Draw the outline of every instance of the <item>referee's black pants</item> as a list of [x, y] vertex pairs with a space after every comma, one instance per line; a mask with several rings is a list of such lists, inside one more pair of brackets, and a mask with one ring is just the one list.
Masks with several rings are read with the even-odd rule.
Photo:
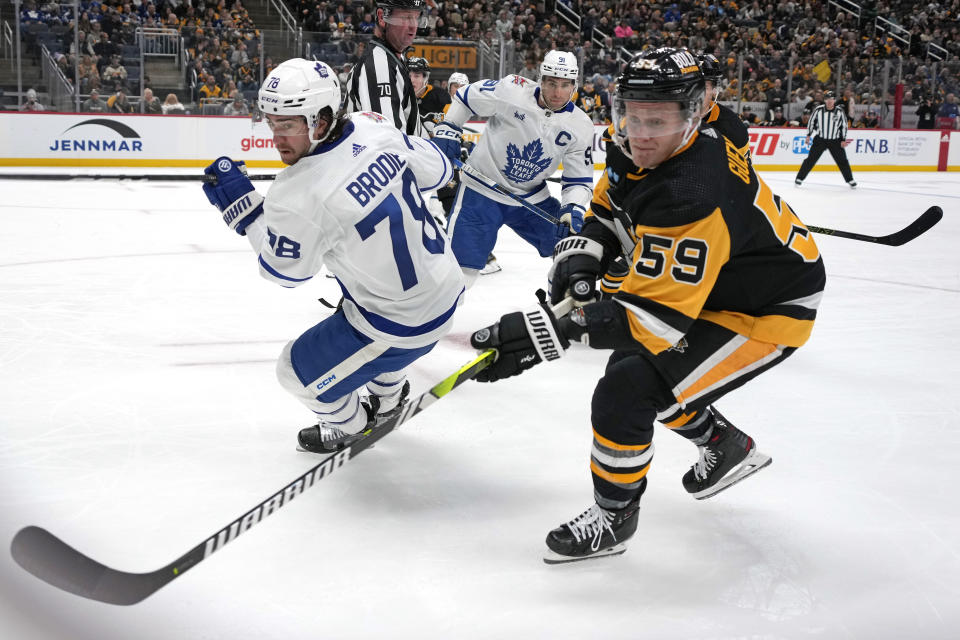
[[839, 139], [831, 140], [825, 139], [818, 136], [813, 139], [809, 154], [802, 164], [796, 177], [797, 180], [803, 181], [818, 161], [825, 150], [829, 151], [840, 171], [845, 181], [849, 183], [854, 180], [846, 154], [842, 144], [843, 140]]

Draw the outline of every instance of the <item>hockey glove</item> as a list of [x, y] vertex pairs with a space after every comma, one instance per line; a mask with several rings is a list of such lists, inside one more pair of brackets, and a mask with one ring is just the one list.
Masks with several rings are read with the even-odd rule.
[[525, 312], [514, 312], [503, 315], [499, 322], [475, 332], [471, 337], [471, 345], [479, 350], [493, 349], [497, 350], [496, 361], [477, 375], [476, 379], [481, 382], [492, 382], [517, 375], [543, 361], [555, 360], [561, 357], [569, 346], [569, 342], [558, 329], [557, 321], [548, 307], [542, 301], [539, 305]]
[[561, 241], [555, 246], [553, 263], [548, 273], [551, 304], [556, 305], [569, 294], [578, 302], [588, 302], [595, 299], [596, 282], [602, 273], [603, 245], [595, 240], [584, 236], [572, 236]]
[[584, 221], [584, 207], [569, 202], [560, 209], [560, 221], [569, 227], [572, 233], [579, 233], [582, 228]]
[[209, 201], [221, 211], [225, 223], [240, 235], [245, 235], [245, 228], [263, 213], [263, 196], [257, 193], [251, 182], [247, 177], [245, 163], [241, 161], [236, 162], [225, 156], [217, 159], [204, 170], [205, 175], [214, 176], [214, 181], [203, 183], [203, 189]]
[[432, 140], [445, 156], [447, 156], [452, 162], [460, 160], [461, 154], [462, 128], [455, 125], [449, 122], [443, 121], [435, 126]]

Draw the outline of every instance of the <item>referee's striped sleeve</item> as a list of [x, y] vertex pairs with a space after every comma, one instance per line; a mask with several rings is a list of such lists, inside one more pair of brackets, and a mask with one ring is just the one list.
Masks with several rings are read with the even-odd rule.
[[373, 47], [371, 54], [363, 62], [362, 66], [354, 70], [350, 91], [350, 95], [352, 111], [374, 111], [392, 120], [396, 128], [402, 131], [406, 128], [401, 106], [402, 92], [405, 80], [399, 76], [397, 63], [380, 47]]
[[808, 131], [807, 133], [808, 137], [812, 137], [817, 131], [819, 120], [819, 115], [823, 109], [822, 105], [818, 105], [820, 106], [815, 107], [810, 117], [808, 124]]

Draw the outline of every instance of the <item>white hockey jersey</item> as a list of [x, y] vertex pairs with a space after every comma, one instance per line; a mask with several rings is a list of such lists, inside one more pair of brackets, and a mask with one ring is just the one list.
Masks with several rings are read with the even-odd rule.
[[[540, 106], [538, 102], [540, 89], [537, 83], [521, 76], [511, 75], [499, 80], [481, 80], [459, 89], [444, 119], [460, 126], [472, 116], [489, 117], [485, 132], [466, 163], [513, 193], [528, 198], [531, 203], [539, 202], [549, 197], [546, 180], [563, 163], [561, 204], [574, 203], [586, 208], [592, 196], [593, 182], [593, 166], [592, 151], [594, 127], [592, 121], [582, 110], [570, 103], [562, 110], [555, 112]], [[485, 195], [507, 204], [516, 204], [507, 197], [491, 192]]]
[[247, 235], [258, 254], [262, 276], [285, 287], [299, 286], [318, 273], [324, 264], [337, 278], [344, 292], [343, 311], [351, 325], [367, 336], [397, 347], [414, 348], [435, 342], [451, 328], [453, 313], [464, 290], [462, 272], [451, 251], [449, 241], [427, 209], [420, 193], [436, 189], [452, 179], [452, 165], [431, 141], [402, 134], [378, 113], [349, 114], [342, 136], [332, 143], [319, 144], [315, 151], [279, 173], [266, 196], [263, 215], [247, 228]]

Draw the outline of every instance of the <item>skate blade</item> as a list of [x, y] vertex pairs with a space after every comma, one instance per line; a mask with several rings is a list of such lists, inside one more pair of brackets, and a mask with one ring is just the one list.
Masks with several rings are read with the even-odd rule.
[[692, 494], [695, 499], [700, 500], [706, 499], [711, 497], [759, 471], [772, 463], [771, 457], [755, 449], [748, 457], [744, 459], [738, 467], [718, 482], [717, 484], [702, 491]]
[[479, 271], [480, 275], [488, 275], [496, 273], [502, 271], [502, 267], [501, 267], [495, 262], [487, 264], [484, 268]]
[[543, 561], [547, 564], [552, 565], [570, 563], [585, 560], [594, 559], [607, 556], [620, 555], [626, 551], [626, 547], [625, 543], [620, 543], [611, 547], [599, 551], [590, 555], [577, 557], [565, 556], [548, 549], [543, 557]]
[[[296, 447], [296, 451], [299, 452], [309, 453], [317, 455], [329, 455], [339, 453], [343, 449], [336, 451], [313, 451], [307, 450], [298, 445]], [[372, 449], [376, 447], [376, 444], [372, 444], [367, 447], [368, 449]], [[356, 440], [355, 442], [350, 444], [355, 444]], [[346, 445], [348, 446], [346, 448], [351, 445]]]

